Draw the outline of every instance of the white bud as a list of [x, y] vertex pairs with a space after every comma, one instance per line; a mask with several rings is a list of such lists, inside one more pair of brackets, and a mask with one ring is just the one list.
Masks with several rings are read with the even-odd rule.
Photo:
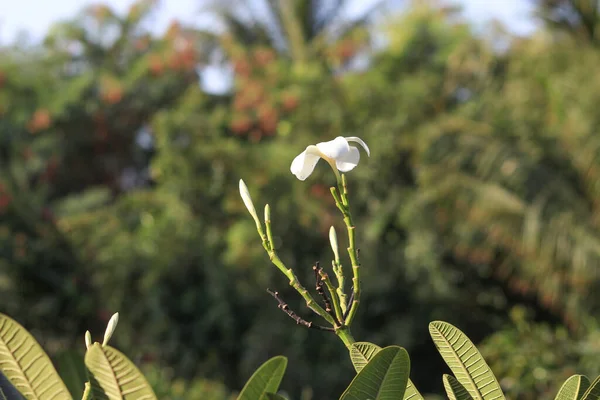
[[119, 313], [117, 312], [112, 316], [107, 325], [102, 345], [104, 346], [108, 344], [108, 342], [112, 336], [117, 326], [119, 318]]
[[253, 203], [248, 189], [246, 185], [241, 178], [239, 182], [239, 187], [240, 195], [247, 209], [256, 223], [257, 227], [262, 227], [259, 220]]
[[86, 331], [85, 336], [85, 341], [86, 349], [90, 349], [88, 348], [92, 345], [92, 341], [91, 334], [89, 331]]
[[266, 224], [268, 220], [270, 223], [270, 208], [269, 204], [266, 204], [265, 207], [264, 212], [264, 216], [265, 222]]
[[329, 232], [329, 238], [330, 242], [335, 258], [336, 261], [340, 260], [339, 259], [339, 250], [338, 246], [337, 235], [334, 227], [332, 226], [331, 225]]

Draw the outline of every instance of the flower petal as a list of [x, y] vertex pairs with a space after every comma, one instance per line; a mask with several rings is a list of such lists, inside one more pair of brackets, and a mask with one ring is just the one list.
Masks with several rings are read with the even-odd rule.
[[370, 157], [370, 150], [366, 143], [361, 139], [357, 137], [346, 137], [345, 140], [349, 142], [353, 142], [357, 143], [363, 147], [369, 157]]
[[320, 158], [319, 151], [314, 146], [310, 146], [295, 158], [292, 163], [290, 170], [299, 180], [303, 181], [307, 179], [312, 173], [314, 169]]
[[346, 154], [340, 157], [336, 161], [336, 165], [337, 169], [341, 172], [347, 172], [351, 170], [357, 166], [360, 159], [360, 153], [358, 148], [351, 146]]
[[340, 157], [348, 153], [350, 147], [346, 139], [340, 136], [330, 141], [318, 143], [316, 146], [326, 157], [331, 158], [336, 160]]

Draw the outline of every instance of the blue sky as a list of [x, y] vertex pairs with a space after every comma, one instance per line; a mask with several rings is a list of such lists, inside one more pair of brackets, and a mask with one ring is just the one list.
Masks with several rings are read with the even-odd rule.
[[[56, 21], [74, 16], [83, 6], [91, 4], [104, 3], [110, 4], [120, 11], [124, 11], [132, 4], [131, 0], [0, 0], [0, 43], [6, 44], [15, 40], [19, 31], [26, 31], [33, 40], [41, 39], [52, 23]], [[530, 1], [524, 0], [451, 0], [465, 7], [465, 14], [476, 26], [483, 26], [493, 18], [498, 19], [506, 24], [510, 30], [518, 34], [526, 34], [533, 29], [534, 25], [530, 17], [531, 11]], [[172, 19], [176, 18], [186, 22], [192, 23], [197, 20], [201, 0], [162, 0], [159, 11], [154, 17], [153, 23], [159, 33], [163, 31]]]

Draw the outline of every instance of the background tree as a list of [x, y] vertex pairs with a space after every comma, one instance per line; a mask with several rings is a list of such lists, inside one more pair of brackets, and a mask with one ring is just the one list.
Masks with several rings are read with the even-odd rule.
[[[371, 1], [368, 8], [357, 16], [349, 15], [350, 6], [357, 3], [350, 0], [302, 1], [296, 0], [287, 2], [276, 0], [249, 1], [245, 0], [230, 0], [223, 2], [210, 2], [206, 9], [220, 20], [229, 39], [246, 46], [264, 46], [290, 58], [298, 63], [303, 63], [311, 59], [317, 59], [324, 55], [331, 43], [357, 34], [357, 30], [361, 30], [363, 34], [378, 9], [390, 2], [381, 0]], [[350, 41], [341, 43], [341, 47], [353, 47]]]
[[565, 33], [569, 36], [577, 38], [581, 42], [590, 43], [596, 46], [599, 42], [598, 29], [600, 6], [596, 1], [590, 0], [532, 0], [537, 7], [537, 14], [548, 27], [556, 31]]

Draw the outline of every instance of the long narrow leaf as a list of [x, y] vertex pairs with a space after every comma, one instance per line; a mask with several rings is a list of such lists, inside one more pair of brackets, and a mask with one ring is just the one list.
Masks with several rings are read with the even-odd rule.
[[[369, 342], [356, 342], [352, 344], [350, 351], [350, 357], [357, 373], [361, 371], [368, 362], [370, 360], [381, 350], [381, 347]], [[406, 390], [404, 396], [404, 400], [423, 400], [423, 396], [418, 391], [410, 379], [408, 381]]]
[[283, 377], [287, 366], [287, 358], [282, 356], [277, 356], [268, 360], [257, 369], [248, 381], [238, 396], [238, 400], [255, 400], [263, 398], [268, 393], [276, 393]]
[[147, 400], [156, 399], [154, 392], [145, 378], [133, 363], [122, 353], [108, 345], [103, 346], [99, 343], [94, 343], [87, 351], [85, 357], [85, 364], [87, 368], [88, 377], [91, 387], [91, 399], [114, 400]]
[[485, 361], [475, 346], [464, 333], [452, 325], [448, 323], [440, 321], [433, 321], [429, 326], [431, 336], [439, 352], [454, 374], [456, 378], [469, 392], [473, 399], [478, 400], [496, 400], [505, 398], [498, 381]]
[[382, 348], [372, 343], [366, 342], [356, 342], [351, 345], [350, 351], [350, 355], [351, 361], [357, 373], [361, 371], [367, 364]]
[[404, 394], [404, 400], [421, 400], [425, 399], [423, 397], [417, 389], [410, 379], [408, 379], [406, 390]]
[[79, 398], [84, 391], [84, 386], [87, 379], [86, 369], [83, 357], [84, 356], [77, 351], [71, 350], [60, 352], [54, 359], [59, 374], [62, 378], [73, 398]]
[[444, 387], [448, 396], [449, 400], [472, 400], [471, 396], [465, 387], [454, 377], [450, 375], [444, 374], [443, 377], [443, 381]]
[[596, 400], [600, 399], [600, 376], [593, 381], [589, 387], [585, 392], [581, 398], [581, 400]]
[[398, 346], [390, 346], [379, 351], [355, 377], [339, 400], [395, 400], [402, 399], [406, 390], [410, 368], [410, 360], [406, 350]]
[[21, 394], [27, 399], [34, 399], [38, 400], [51, 399], [56, 400], [71, 399], [69, 392], [56, 371], [50, 359], [30, 333], [18, 323], [6, 315], [0, 314], [0, 371]]
[[582, 375], [573, 375], [564, 382], [556, 396], [554, 400], [579, 400], [587, 390], [590, 386], [590, 381], [586, 376]]
[[287, 400], [286, 398], [278, 394], [272, 393], [265, 393], [265, 394], [262, 399], [269, 400]]

